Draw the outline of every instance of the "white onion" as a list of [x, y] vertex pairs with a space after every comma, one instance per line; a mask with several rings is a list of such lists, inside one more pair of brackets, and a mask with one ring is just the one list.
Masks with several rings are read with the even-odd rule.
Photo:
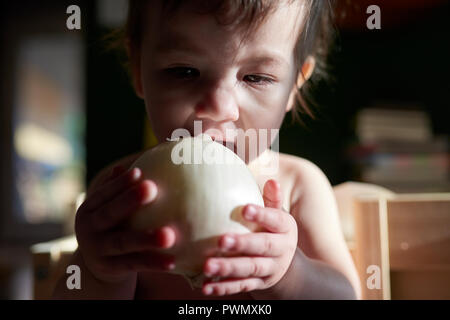
[[[257, 231], [256, 225], [245, 221], [241, 212], [244, 205], [251, 203], [260, 206], [264, 205], [260, 190], [252, 175], [245, 164], [234, 152], [220, 144], [215, 142], [208, 136], [204, 136], [184, 138], [175, 142], [165, 142], [146, 152], [131, 166], [141, 168], [144, 177], [153, 180], [158, 187], [158, 195], [155, 201], [139, 210], [131, 219], [131, 226], [139, 230], [156, 228], [168, 225], [174, 226], [177, 231], [177, 241], [175, 246], [166, 252], [175, 256], [175, 268], [172, 272], [186, 277], [193, 287], [200, 287], [203, 280], [202, 270], [206, 257], [212, 255], [221, 255], [217, 248], [217, 241], [219, 236], [229, 232], [240, 234]], [[174, 164], [180, 162], [180, 154], [186, 160], [203, 162], [199, 164]]]

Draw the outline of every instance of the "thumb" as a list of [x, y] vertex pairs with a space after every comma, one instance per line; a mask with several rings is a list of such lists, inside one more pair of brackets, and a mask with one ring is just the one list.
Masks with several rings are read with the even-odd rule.
[[280, 185], [276, 180], [272, 179], [266, 182], [263, 189], [263, 198], [265, 206], [266, 207], [274, 208], [277, 209], [281, 209], [282, 207], [282, 194]]

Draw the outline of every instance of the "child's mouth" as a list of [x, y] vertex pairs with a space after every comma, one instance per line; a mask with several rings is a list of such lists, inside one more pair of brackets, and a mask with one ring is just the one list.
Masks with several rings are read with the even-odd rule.
[[223, 137], [210, 137], [212, 138], [214, 142], [221, 144], [230, 150], [242, 160], [247, 163], [248, 163], [249, 155], [247, 154], [248, 152], [246, 148], [239, 145], [239, 140], [223, 140], [222, 141]]

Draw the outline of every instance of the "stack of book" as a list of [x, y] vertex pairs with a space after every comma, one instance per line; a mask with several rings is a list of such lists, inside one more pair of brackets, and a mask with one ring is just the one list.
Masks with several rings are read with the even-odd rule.
[[433, 136], [431, 121], [425, 112], [414, 110], [399, 110], [376, 108], [369, 108], [361, 111], [357, 116], [357, 124], [356, 131], [358, 142], [349, 148], [348, 154], [355, 169], [354, 179], [383, 186], [397, 192], [441, 192], [450, 191], [450, 177], [449, 136]]

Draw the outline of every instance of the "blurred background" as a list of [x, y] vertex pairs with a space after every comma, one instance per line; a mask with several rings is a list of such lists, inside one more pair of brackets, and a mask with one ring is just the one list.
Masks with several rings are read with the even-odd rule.
[[[0, 299], [32, 299], [33, 271], [29, 247], [33, 244], [58, 238], [73, 233], [73, 215], [76, 199], [97, 172], [115, 160], [155, 144], [146, 117], [143, 102], [136, 97], [117, 53], [106, 50], [103, 38], [107, 33], [123, 25], [127, 9], [127, 0], [65, 1], [44, 1], [20, 0], [0, 3], [0, 72], [2, 76], [0, 102]], [[336, 13], [336, 35], [329, 58], [329, 79], [315, 81], [313, 95], [317, 105], [314, 119], [304, 116], [301, 124], [295, 124], [287, 117], [280, 132], [280, 151], [309, 159], [323, 170], [333, 185], [352, 180], [373, 183], [401, 193], [450, 191], [449, 156], [450, 119], [448, 115], [450, 96], [450, 80], [449, 2], [437, 0], [342, 1], [338, 1]], [[67, 30], [66, 23], [68, 6], [74, 4], [81, 8], [81, 30]], [[374, 4], [381, 8], [381, 29], [369, 30], [366, 25], [368, 6]]]

